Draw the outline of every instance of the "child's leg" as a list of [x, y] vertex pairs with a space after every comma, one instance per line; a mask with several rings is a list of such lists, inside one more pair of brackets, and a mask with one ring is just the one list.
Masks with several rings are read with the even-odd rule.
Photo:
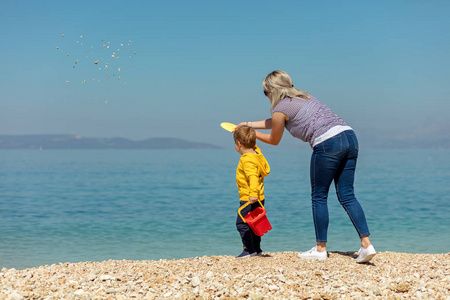
[[252, 232], [252, 234], [253, 246], [256, 252], [258, 253], [262, 252], [261, 245], [261, 237]]
[[[252, 231], [252, 235], [253, 245], [254, 248], [257, 253], [261, 253], [262, 252], [261, 245], [261, 237], [257, 235]], [[251, 204], [252, 208], [251, 209], [252, 211], [258, 207], [260, 207], [260, 205], [258, 202]], [[264, 206], [265, 201], [263, 200], [261, 202]]]
[[[243, 221], [239, 214], [237, 216], [236, 225], [237, 229], [240, 234], [243, 245], [245, 250], [246, 250], [250, 253], [252, 253], [256, 252], [256, 249], [254, 249], [253, 242], [253, 236], [254, 234], [248, 224]], [[252, 209], [251, 205], [248, 205], [248, 206], [243, 209], [242, 209], [241, 213], [244, 218]], [[240, 201], [240, 206], [241, 206], [247, 203], [246, 201]]]

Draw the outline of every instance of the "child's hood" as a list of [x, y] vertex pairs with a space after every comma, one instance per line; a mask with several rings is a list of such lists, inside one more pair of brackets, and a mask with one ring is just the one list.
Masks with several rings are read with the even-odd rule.
[[260, 172], [261, 170], [261, 175], [262, 177], [266, 177], [270, 172], [270, 167], [267, 161], [259, 148], [256, 145], [255, 152], [257, 153], [256, 155], [252, 155], [256, 160], [259, 166]]

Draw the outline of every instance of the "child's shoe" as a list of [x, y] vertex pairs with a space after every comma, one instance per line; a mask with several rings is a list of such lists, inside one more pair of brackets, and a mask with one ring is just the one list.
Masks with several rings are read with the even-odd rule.
[[372, 244], [366, 248], [365, 249], [361, 247], [359, 251], [358, 250], [359, 255], [356, 260], [357, 263], [362, 263], [369, 262], [376, 254], [376, 252]]
[[256, 255], [259, 256], [264, 256], [265, 254], [265, 252], [260, 248], [255, 248], [256, 250]]
[[314, 247], [310, 250], [302, 253], [297, 254], [299, 258], [314, 259], [323, 260], [327, 259], [327, 251], [319, 252], [318, 252], [316, 247]]
[[251, 252], [248, 252], [245, 248], [240, 255], [236, 256], [236, 258], [243, 258], [247, 257], [256, 256], [257, 254], [257, 252], [249, 253]]

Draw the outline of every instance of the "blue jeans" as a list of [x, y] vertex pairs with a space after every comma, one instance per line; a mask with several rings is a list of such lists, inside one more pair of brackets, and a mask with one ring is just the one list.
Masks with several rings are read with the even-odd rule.
[[311, 158], [310, 173], [312, 196], [312, 208], [316, 237], [316, 242], [327, 242], [327, 232], [329, 221], [329, 217], [327, 203], [327, 199], [330, 186], [333, 180], [335, 185], [338, 199], [341, 205], [344, 207], [360, 237], [370, 235], [363, 209], [355, 197], [353, 184], [358, 153], [358, 141], [355, 134], [352, 130], [347, 130], [317, 145], [313, 149], [313, 153]]

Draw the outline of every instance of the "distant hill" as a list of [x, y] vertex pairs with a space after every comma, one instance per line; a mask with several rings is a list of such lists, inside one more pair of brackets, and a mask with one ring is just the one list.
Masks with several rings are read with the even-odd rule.
[[124, 138], [88, 138], [77, 135], [0, 135], [0, 149], [219, 149], [220, 147], [211, 144], [194, 142], [176, 138], [151, 138], [139, 141], [134, 141]]

